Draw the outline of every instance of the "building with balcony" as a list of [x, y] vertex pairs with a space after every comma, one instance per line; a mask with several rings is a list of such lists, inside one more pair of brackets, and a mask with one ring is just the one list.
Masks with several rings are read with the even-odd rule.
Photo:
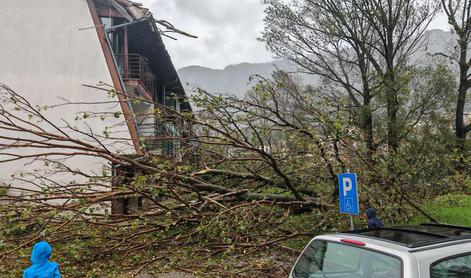
[[[156, 103], [167, 106], [179, 112], [186, 111], [191, 111], [191, 107], [186, 98], [185, 92], [177, 73], [166, 50], [154, 18], [148, 10], [143, 8], [138, 4], [125, 0], [96, 0], [88, 2], [96, 25], [101, 25], [103, 30], [98, 29], [98, 34], [101, 40], [107, 62], [111, 66], [110, 70], [118, 72], [119, 80], [114, 81], [115, 88], [120, 88], [131, 98], [143, 101], [131, 101], [129, 108], [134, 115], [138, 135], [140, 139], [164, 135], [177, 136], [177, 123], [161, 123], [153, 116]], [[174, 147], [169, 148], [169, 144], [160, 145], [167, 153], [172, 152], [176, 156], [179, 149]], [[147, 146], [158, 150], [157, 146], [150, 139]]]
[[[191, 112], [191, 108], [178, 75], [163, 42], [160, 31], [152, 14], [139, 4], [126, 0], [3, 0], [0, 12], [0, 33], [2, 40], [0, 47], [0, 83], [6, 84], [38, 107], [52, 106], [67, 101], [70, 105], [58, 105], [53, 109], [44, 110], [45, 115], [60, 127], [67, 123], [74, 125], [77, 117], [86, 111], [90, 114], [106, 111], [114, 112], [115, 117], [89, 117], [76, 124], [88, 129], [92, 134], [102, 134], [103, 130], [113, 129], [114, 137], [100, 137], [100, 141], [114, 151], [132, 156], [142, 155], [144, 151], [154, 151], [178, 157], [178, 142], [172, 141], [153, 143], [152, 139], [161, 136], [177, 136], [181, 133], [182, 123], [161, 122], [153, 115], [160, 104], [182, 112]], [[15, 160], [8, 163], [3, 163], [0, 182], [20, 188], [32, 188], [35, 184], [16, 184], [13, 175], [34, 171], [41, 172], [44, 166], [40, 161]], [[66, 158], [67, 167], [92, 174], [102, 171], [107, 162], [95, 157], [78, 156]], [[58, 179], [59, 184], [80, 178], [63, 174]], [[105, 93], [107, 86], [114, 88], [116, 94]]]

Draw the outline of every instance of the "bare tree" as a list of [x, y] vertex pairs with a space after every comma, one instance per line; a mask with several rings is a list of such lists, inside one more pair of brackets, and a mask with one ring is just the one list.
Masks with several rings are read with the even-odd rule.
[[355, 123], [363, 132], [363, 138], [366, 143], [367, 155], [370, 159], [376, 147], [373, 129], [373, 114], [374, 108], [372, 102], [375, 96], [376, 85], [370, 62], [367, 60], [366, 43], [376, 39], [371, 33], [371, 28], [360, 14], [356, 18], [352, 16], [345, 20], [350, 21], [347, 26], [338, 16], [349, 8], [347, 2], [337, 3], [326, 1], [314, 1], [292, 2], [288, 4], [284, 1], [264, 1], [267, 15], [265, 19], [266, 27], [262, 38], [267, 44], [268, 48], [281, 58], [287, 58], [297, 64], [303, 72], [317, 75], [336, 86], [343, 89], [350, 100], [348, 104], [355, 118]]
[[471, 124], [465, 124], [465, 111], [466, 99], [468, 91], [471, 87], [471, 75], [469, 71], [471, 64], [471, 59], [469, 56], [469, 48], [471, 40], [471, 1], [465, 0], [441, 0], [442, 7], [448, 17], [448, 21], [457, 37], [457, 44], [458, 46], [457, 53], [452, 54], [452, 56], [444, 54], [458, 65], [459, 69], [459, 83], [457, 97], [455, 116], [455, 131], [458, 147], [462, 150], [464, 150], [466, 137], [471, 129]]
[[[267, 0], [263, 2], [267, 5], [266, 28], [262, 38], [267, 44], [268, 48], [280, 57], [288, 58], [309, 72], [326, 78], [334, 82], [344, 89], [358, 112], [360, 120], [358, 126], [362, 128], [369, 153], [374, 149], [374, 140], [372, 124], [374, 107], [372, 103], [378, 94], [385, 102], [387, 117], [387, 144], [394, 153], [400, 147], [401, 129], [398, 118], [398, 112], [401, 105], [400, 98], [407, 89], [408, 84], [404, 82], [404, 74], [407, 70], [408, 57], [421, 46], [422, 36], [436, 11], [436, 1], [390, 0], [375, 0], [371, 1], [355, 0], [342, 1], [320, 0], [291, 1]], [[382, 101], [378, 101], [376, 107], [382, 106]]]

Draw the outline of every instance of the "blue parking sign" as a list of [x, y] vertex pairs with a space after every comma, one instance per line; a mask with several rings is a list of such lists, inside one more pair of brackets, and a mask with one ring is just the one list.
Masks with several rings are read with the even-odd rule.
[[340, 213], [355, 214], [359, 214], [359, 207], [357, 185], [357, 178], [356, 173], [344, 173], [342, 174], [338, 174], [339, 190], [340, 209]]

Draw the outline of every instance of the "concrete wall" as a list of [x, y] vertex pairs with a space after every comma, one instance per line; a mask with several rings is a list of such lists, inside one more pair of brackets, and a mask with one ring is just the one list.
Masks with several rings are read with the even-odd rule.
[[[72, 102], [82, 102], [82, 105], [68, 105], [49, 109], [45, 112], [46, 116], [59, 126], [65, 126], [64, 121], [85, 130], [84, 121], [75, 119], [86, 111], [92, 116], [94, 112], [110, 112], [110, 115], [121, 110], [117, 103], [103, 103], [117, 101], [116, 97], [109, 98], [107, 92], [86, 87], [82, 84], [95, 85], [101, 82], [112, 84], [111, 78], [86, 0], [1, 0], [0, 16], [0, 83], [5, 83], [33, 104], [43, 106], [64, 103], [63, 97]], [[133, 150], [128, 129], [122, 114], [117, 118], [109, 116], [103, 120], [98, 117], [89, 117], [85, 120], [96, 135], [102, 135], [105, 128], [110, 127], [110, 134], [120, 136], [119, 140], [102, 140], [112, 149], [132, 154]], [[46, 173], [44, 163], [35, 161], [31, 166], [24, 160], [0, 164], [0, 182], [29, 187], [28, 183], [14, 182], [11, 176], [14, 173], [38, 171], [38, 173]], [[99, 173], [107, 161], [93, 157], [75, 156], [65, 161], [68, 166], [91, 173]], [[60, 175], [56, 177], [62, 182], [78, 179], [69, 175]], [[32, 150], [18, 149], [18, 153], [32, 152]], [[75, 136], [83, 139], [83, 135], [71, 132]], [[43, 122], [41, 124], [48, 129], [52, 128]], [[7, 132], [0, 130], [0, 136]], [[60, 157], [50, 157], [56, 159]]]

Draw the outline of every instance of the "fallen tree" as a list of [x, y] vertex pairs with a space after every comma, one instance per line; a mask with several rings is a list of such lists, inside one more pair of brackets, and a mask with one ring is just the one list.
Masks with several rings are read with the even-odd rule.
[[[449, 114], [442, 112], [439, 99], [435, 103], [425, 102], [419, 128], [411, 130], [398, 152], [398, 172], [390, 173], [387, 149], [379, 147], [374, 154], [374, 164], [366, 153], [349, 111], [349, 103], [342, 94], [323, 94], [320, 88], [304, 87], [288, 74], [278, 71], [271, 80], [258, 77], [258, 83], [245, 98], [211, 95], [201, 90], [193, 99], [195, 113], [181, 113], [164, 106], [158, 106], [153, 113], [162, 131], [159, 136], [145, 138], [142, 142], [143, 156], [113, 150], [113, 144], [133, 144], [110, 127], [99, 133], [83, 124], [84, 118], [99, 120], [116, 115], [119, 111], [79, 112], [75, 124], [47, 118], [47, 111], [58, 105], [75, 105], [64, 98], [63, 103], [39, 108], [6, 86], [1, 85], [0, 126], [1, 151], [0, 162], [6, 165], [13, 161], [23, 161], [31, 166], [31, 171], [17, 173], [9, 183], [1, 186], [2, 244], [0, 250], [1, 265], [8, 266], [18, 259], [25, 261], [28, 248], [38, 239], [46, 239], [59, 248], [57, 257], [71, 277], [113, 269], [134, 273], [154, 267], [182, 268], [217, 275], [242, 272], [249, 276], [257, 268], [247, 262], [239, 269], [237, 260], [229, 260], [225, 270], [216, 259], [228, 261], [224, 254], [243, 260], [245, 256], [258, 256], [270, 249], [289, 254], [301, 247], [305, 240], [318, 232], [347, 227], [336, 210], [337, 194], [337, 173], [350, 169], [358, 173], [361, 179], [362, 207], [373, 206], [380, 208], [386, 222], [404, 221], [418, 212], [428, 214], [421, 209], [421, 200], [432, 197], [428, 185], [432, 182], [438, 185], [447, 183], [440, 175], [452, 170], [445, 164], [451, 153], [447, 152], [446, 139], [437, 134], [448, 124]], [[103, 170], [95, 173], [70, 165], [76, 157], [89, 157], [101, 161]], [[114, 204], [128, 201], [127, 211], [113, 211]], [[265, 266], [262, 271], [280, 271], [277, 276], [286, 271], [286, 265], [276, 268]], [[117, 94], [112, 88], [104, 87], [104, 93]], [[72, 177], [66, 184], [56, 177]], [[443, 186], [435, 191], [436, 195], [447, 187]], [[439, 170], [435, 168], [440, 161], [444, 163]], [[444, 125], [435, 124], [438, 117]], [[164, 151], [170, 145], [174, 151]], [[193, 260], [182, 259], [190, 255]], [[128, 99], [137, 102], [142, 99]]]

